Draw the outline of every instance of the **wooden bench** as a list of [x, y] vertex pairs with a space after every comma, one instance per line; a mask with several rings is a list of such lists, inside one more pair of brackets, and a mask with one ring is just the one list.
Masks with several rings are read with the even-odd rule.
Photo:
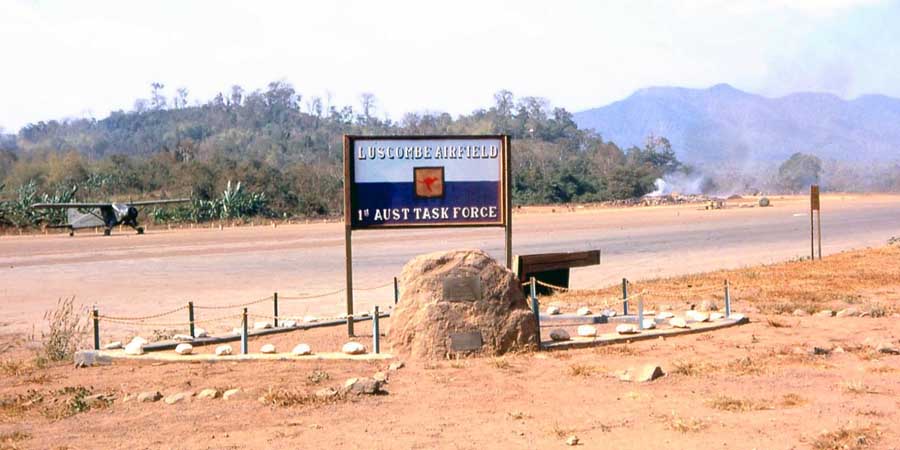
[[[570, 269], [576, 267], [582, 267], [600, 264], [600, 249], [587, 251], [566, 253], [553, 253], [522, 255], [516, 255], [513, 261], [513, 270], [520, 282], [524, 283], [529, 281], [531, 277], [542, 282], [565, 288], [569, 288]], [[539, 285], [537, 287], [537, 293], [546, 295], [552, 292], [552, 288]]]

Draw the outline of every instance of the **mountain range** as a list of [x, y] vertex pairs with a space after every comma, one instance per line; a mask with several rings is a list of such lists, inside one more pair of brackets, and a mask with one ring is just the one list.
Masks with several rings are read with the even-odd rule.
[[653, 87], [641, 89], [624, 99], [605, 106], [575, 113], [574, 118], [579, 127], [596, 130], [605, 140], [614, 142], [622, 148], [634, 146], [642, 147], [650, 135], [667, 137], [679, 158], [691, 163], [712, 163], [724, 161], [774, 162], [785, 160], [796, 152], [813, 154], [821, 158], [849, 161], [895, 161], [900, 159], [900, 99], [879, 95], [865, 95], [849, 101], [828, 93], [796, 93], [776, 98], [770, 98], [742, 91], [726, 84], [719, 84], [706, 89], [694, 89], [675, 87]]

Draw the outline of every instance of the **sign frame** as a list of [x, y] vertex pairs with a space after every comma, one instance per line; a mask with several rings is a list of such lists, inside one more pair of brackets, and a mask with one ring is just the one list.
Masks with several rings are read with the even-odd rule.
[[[462, 228], [488, 227], [504, 229], [506, 268], [512, 268], [512, 219], [511, 186], [511, 139], [509, 135], [497, 134], [488, 134], [484, 135], [343, 135], [344, 198], [345, 258], [346, 284], [345, 288], [347, 315], [348, 335], [354, 337], [352, 250], [352, 231], [364, 231], [402, 229]], [[355, 192], [354, 143], [361, 140], [397, 140], [416, 141], [439, 140], [474, 140], [477, 139], [496, 139], [500, 141], [500, 166], [498, 199], [500, 208], [500, 221], [482, 222], [396, 224], [353, 226], [352, 213], [356, 203]]]

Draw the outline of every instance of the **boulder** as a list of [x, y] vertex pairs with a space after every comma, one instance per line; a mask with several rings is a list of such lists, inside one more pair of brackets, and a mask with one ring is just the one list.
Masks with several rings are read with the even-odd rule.
[[204, 389], [200, 391], [197, 395], [197, 399], [214, 399], [218, 397], [220, 393], [217, 389], [209, 388], [208, 389]]
[[833, 317], [834, 315], [834, 311], [825, 309], [814, 314], [815, 317]]
[[118, 341], [114, 341], [108, 343], [103, 346], [103, 350], [110, 350], [121, 349], [123, 346], [122, 342]]
[[318, 318], [314, 316], [304, 316], [303, 318], [303, 322], [306, 323], [313, 323], [318, 322]]
[[224, 356], [231, 355], [233, 352], [231, 345], [220, 345], [215, 348], [215, 355], [218, 356]]
[[272, 344], [265, 344], [260, 347], [260, 353], [268, 354], [272, 354], [276, 353], [276, 349], [274, 345]]
[[373, 374], [372, 378], [377, 381], [383, 382], [387, 382], [388, 378], [388, 376], [386, 372], [382, 371], [379, 371], [374, 374]]
[[163, 395], [158, 391], [146, 391], [138, 394], [136, 398], [138, 402], [144, 403], [148, 403], [155, 402], [163, 398]]
[[580, 441], [578, 437], [574, 435], [570, 435], [566, 440], [566, 445], [570, 446], [574, 446], [579, 445]]
[[550, 331], [549, 336], [553, 341], [565, 341], [570, 340], [570, 335], [566, 330], [562, 329], [555, 329]]
[[178, 341], [192, 341], [193, 337], [187, 334], [175, 334], [172, 338], [173, 340]]
[[222, 397], [223, 400], [232, 400], [240, 398], [242, 393], [240, 389], [238, 388], [232, 388], [234, 389], [230, 389], [223, 392]]
[[181, 343], [183, 344], [178, 344], [175, 348], [175, 353], [179, 354], [180, 355], [189, 355], [191, 354], [193, 350], [193, 346], [191, 344], [185, 343]]
[[592, 312], [588, 307], [584, 306], [586, 307], [581, 307], [577, 309], [576, 314], [577, 315], [581, 316], [585, 316], [592, 315]]
[[577, 327], [577, 332], [578, 336], [585, 337], [595, 337], [597, 334], [597, 330], [595, 326], [589, 325], [581, 325]]
[[717, 311], [718, 309], [717, 305], [713, 301], [707, 300], [703, 300], [700, 304], [698, 310], [702, 312]]
[[615, 317], [617, 314], [616, 310], [608, 309], [606, 310], [604, 310], [602, 314], [607, 317]]
[[294, 320], [283, 320], [279, 322], [279, 326], [285, 328], [293, 328], [297, 326], [297, 322]]
[[690, 328], [685, 320], [685, 319], [678, 317], [674, 317], [669, 320], [669, 325], [674, 328]]
[[853, 307], [849, 307], [841, 310], [836, 313], [834, 317], [855, 317], [860, 315], [860, 313], [858, 309]]
[[302, 343], [295, 346], [292, 350], [291, 354], [298, 356], [306, 356], [312, 354], [311, 347], [307, 344]]
[[270, 322], [266, 321], [256, 321], [258, 322], [254, 322], [253, 327], [254, 330], [259, 330], [268, 329], [272, 328], [272, 324]]
[[139, 336], [136, 336], [132, 338], [132, 340], [128, 343], [139, 343], [143, 346], [149, 343], [149, 341]]
[[76, 368], [80, 368], [112, 364], [112, 358], [109, 356], [100, 354], [100, 352], [93, 350], [78, 350], [74, 356], [74, 365]]
[[394, 361], [396, 362], [392, 362], [389, 366], [389, 371], [396, 371], [404, 367], [405, 367], [405, 363], [402, 361]]
[[[522, 288], [514, 273], [480, 250], [457, 250], [427, 254], [416, 257], [405, 265], [400, 276], [400, 290], [402, 297], [392, 313], [387, 340], [395, 353], [405, 353], [417, 358], [442, 359], [454, 354], [473, 352], [494, 356], [510, 352], [536, 347], [537, 325], [533, 314], [526, 302]], [[448, 297], [444, 298], [446, 282]]]
[[344, 388], [345, 392], [357, 395], [373, 395], [383, 393], [383, 382], [370, 378], [352, 378], [345, 381]]
[[642, 324], [642, 328], [645, 329], [655, 329], [656, 327], [656, 323], [654, 319], [643, 319]]
[[130, 355], [140, 355], [144, 354], [144, 344], [139, 341], [133, 341], [126, 345], [124, 349], [124, 353]]
[[650, 364], [642, 367], [637, 371], [636, 371], [634, 379], [638, 382], [649, 382], [654, 380], [665, 375], [664, 371], [658, 365]]
[[204, 328], [196, 327], [195, 328], [194, 333], [194, 337], [198, 338], [202, 338], [207, 337], [209, 336], [208, 332]]
[[713, 312], [709, 314], [709, 320], [713, 321], [720, 320], [724, 318], [724, 314], [722, 313], [717, 312]]
[[549, 315], [556, 315], [560, 314], [560, 308], [556, 306], [548, 306], [546, 310], [546, 314]]
[[795, 309], [792, 313], [793, 316], [798, 317], [804, 317], [809, 315], [807, 311], [803, 309], [797, 308], [799, 309]]
[[878, 344], [875, 348], [875, 350], [881, 353], [889, 354], [894, 355], [900, 355], [900, 349], [888, 342], [883, 342]]
[[363, 344], [356, 342], [349, 342], [344, 344], [342, 348], [342, 352], [346, 354], [353, 355], [358, 355], [366, 353], [366, 348]]
[[637, 327], [633, 324], [618, 324], [615, 329], [616, 333], [624, 335], [636, 334], [640, 332]]
[[665, 320], [666, 319], [670, 319], [674, 317], [674, 314], [670, 312], [666, 311], [662, 311], [656, 315], [657, 318]]
[[322, 389], [317, 390], [314, 394], [316, 398], [322, 399], [326, 399], [334, 397], [338, 395], [338, 391], [331, 387], [327, 387]]

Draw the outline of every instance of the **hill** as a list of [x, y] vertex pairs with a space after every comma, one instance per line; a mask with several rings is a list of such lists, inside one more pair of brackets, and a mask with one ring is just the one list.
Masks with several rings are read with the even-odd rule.
[[867, 95], [848, 101], [831, 94], [819, 93], [797, 93], [778, 98], [769, 98], [739, 90], [727, 84], [721, 84], [705, 89], [693, 89], [673, 87], [652, 87], [639, 90], [623, 100], [601, 107], [574, 113], [574, 119], [580, 128], [596, 130], [605, 140], [612, 141], [623, 147], [642, 146], [648, 135], [666, 136], [679, 158], [694, 163], [736, 160], [769, 162], [786, 160], [794, 152], [812, 153], [822, 158], [844, 161], [890, 161], [898, 159], [900, 147], [900, 99], [879, 95]]

